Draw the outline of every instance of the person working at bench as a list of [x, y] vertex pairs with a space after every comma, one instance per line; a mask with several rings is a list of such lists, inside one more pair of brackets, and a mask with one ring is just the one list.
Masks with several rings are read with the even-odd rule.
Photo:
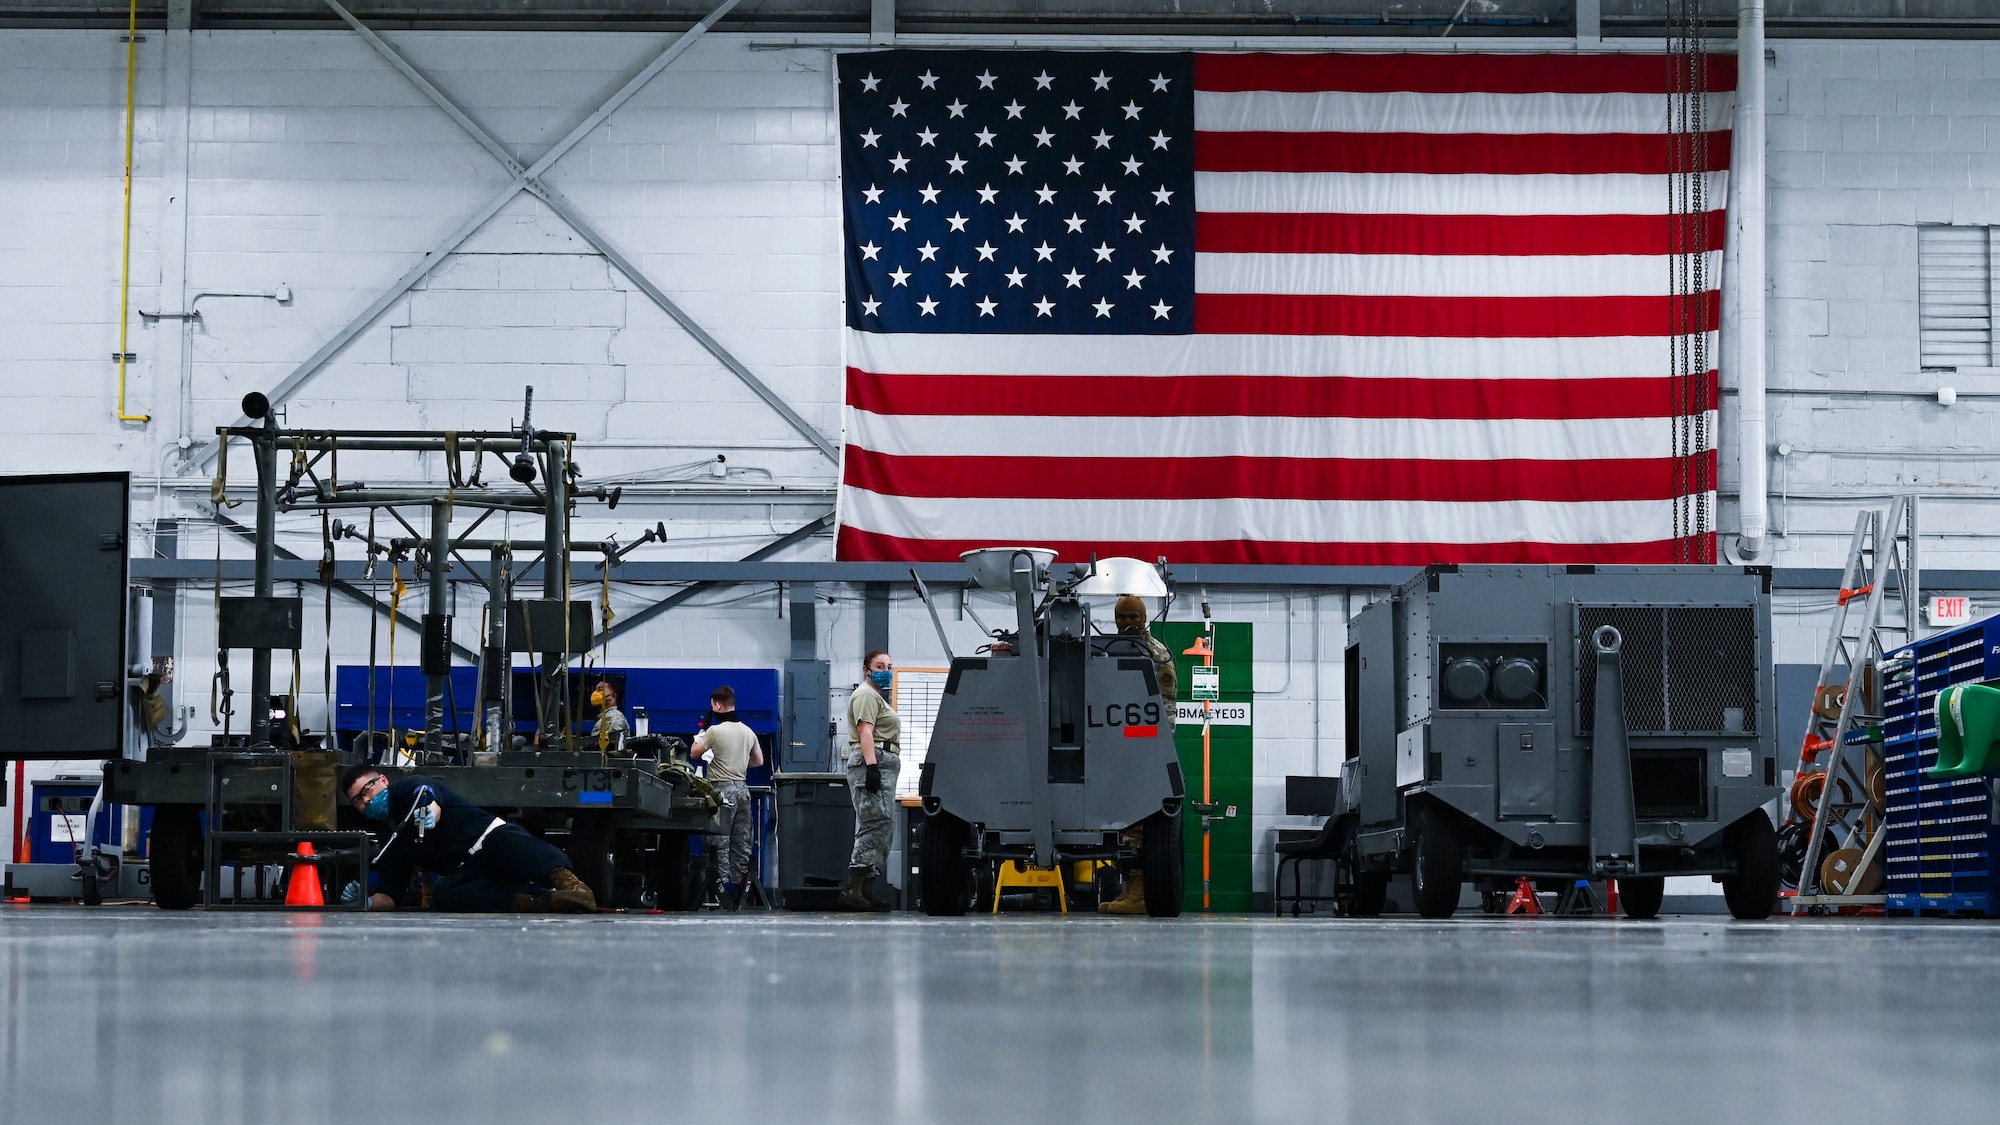
[[690, 757], [707, 763], [707, 779], [717, 789], [721, 803], [717, 818], [722, 832], [706, 837], [706, 846], [715, 860], [715, 886], [711, 891], [718, 903], [732, 910], [739, 906], [750, 867], [755, 827], [746, 776], [749, 769], [764, 765], [764, 756], [758, 735], [738, 718], [734, 688], [723, 684], [712, 691], [704, 728], [694, 737]]
[[[430, 779], [416, 774], [392, 781], [371, 766], [353, 765], [341, 773], [341, 792], [366, 818], [389, 826], [394, 835], [373, 867], [380, 877], [367, 909], [393, 910], [418, 866], [435, 876], [432, 902], [438, 910], [470, 912], [534, 912], [589, 913], [598, 908], [591, 890], [572, 872], [564, 852], [462, 798]], [[361, 894], [362, 888], [351, 883], [348, 896]]]

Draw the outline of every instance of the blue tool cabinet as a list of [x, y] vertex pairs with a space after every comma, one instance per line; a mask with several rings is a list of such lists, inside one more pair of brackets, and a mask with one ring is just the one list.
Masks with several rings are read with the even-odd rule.
[[2000, 616], [1975, 622], [1891, 652], [1889, 658], [1907, 657], [1910, 665], [1888, 675], [1883, 685], [1886, 828], [1884, 859], [1888, 911], [1922, 914], [2000, 916], [2000, 896], [1996, 896], [1996, 857], [2000, 857], [2000, 828], [1995, 828], [1990, 780], [1979, 777], [1951, 780], [1930, 779], [1922, 771], [1937, 761], [1936, 696], [1942, 688], [1961, 683], [2000, 679]]

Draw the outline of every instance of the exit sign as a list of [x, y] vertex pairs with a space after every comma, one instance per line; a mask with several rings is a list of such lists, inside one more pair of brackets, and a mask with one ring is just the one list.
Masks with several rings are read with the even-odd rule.
[[1968, 598], [1963, 596], [1934, 596], [1929, 599], [1927, 610], [1928, 623], [1934, 626], [1963, 624], [1972, 620], [1972, 610]]

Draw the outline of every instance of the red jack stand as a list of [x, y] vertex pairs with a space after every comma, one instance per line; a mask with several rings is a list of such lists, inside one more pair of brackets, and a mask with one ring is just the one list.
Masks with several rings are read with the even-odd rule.
[[1504, 913], [1508, 915], [1519, 913], [1525, 915], [1540, 915], [1544, 913], [1531, 880], [1528, 876], [1519, 876], [1517, 880], [1516, 889]]

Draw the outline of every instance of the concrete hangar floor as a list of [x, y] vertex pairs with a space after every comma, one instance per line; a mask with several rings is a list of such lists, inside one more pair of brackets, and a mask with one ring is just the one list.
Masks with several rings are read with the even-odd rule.
[[1989, 1121], [2000, 1098], [2000, 927], [1975, 922], [1823, 919], [1742, 923], [1704, 914], [1641, 922], [1576, 919], [1336, 920], [1000, 917], [956, 920], [809, 915], [559, 918], [165, 913], [149, 908], [11, 907], [0, 913], [0, 1121], [26, 1123], [693, 1122], [1281, 1121], [1382, 1123], [1510, 1120], [1657, 1122], [1840, 1120]]

